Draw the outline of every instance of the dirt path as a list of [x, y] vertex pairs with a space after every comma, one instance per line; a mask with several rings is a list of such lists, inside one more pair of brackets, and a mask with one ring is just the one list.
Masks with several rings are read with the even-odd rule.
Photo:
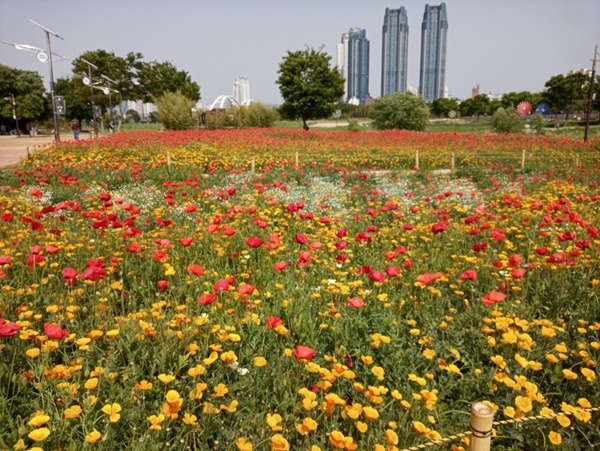
[[36, 137], [23, 136], [19, 137], [7, 135], [9, 136], [0, 136], [0, 167], [10, 166], [18, 163], [27, 157], [28, 153], [32, 154], [36, 152], [41, 151], [54, 143], [54, 135], [40, 135]]

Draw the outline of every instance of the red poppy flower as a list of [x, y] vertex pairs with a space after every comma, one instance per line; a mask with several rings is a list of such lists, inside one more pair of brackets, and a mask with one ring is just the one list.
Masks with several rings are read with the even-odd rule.
[[409, 269], [413, 267], [414, 263], [412, 259], [409, 259], [404, 262], [404, 267], [407, 269]]
[[508, 266], [514, 268], [518, 266], [519, 266], [522, 261], [522, 256], [519, 254], [515, 254], [511, 256], [508, 261]]
[[371, 272], [372, 270], [371, 266], [369, 265], [363, 265], [359, 268], [358, 273], [359, 274], [367, 274]]
[[236, 233], [235, 230], [228, 225], [225, 225], [223, 228], [223, 234], [226, 236], [232, 236]]
[[12, 213], [5, 213], [1, 215], [0, 218], [3, 222], [10, 222], [13, 220], [14, 216]]
[[245, 296], [253, 294], [253, 293], [256, 288], [250, 284], [246, 284], [244, 283], [237, 288], [237, 291], [240, 296]]
[[228, 291], [230, 286], [228, 280], [224, 279], [219, 279], [213, 286], [213, 291], [217, 292], [224, 291]]
[[187, 213], [191, 213], [197, 210], [197, 205], [195, 204], [190, 204], [184, 208], [184, 212]]
[[363, 299], [358, 297], [355, 297], [350, 299], [348, 305], [353, 308], [357, 309], [363, 307], [364, 303]]
[[63, 282], [67, 285], [73, 285], [76, 283], [76, 279], [78, 275], [78, 272], [75, 268], [65, 267], [62, 272]]
[[490, 234], [491, 237], [493, 241], [497, 242], [502, 241], [505, 237], [505, 230], [501, 229], [494, 229]]
[[477, 280], [477, 274], [475, 270], [465, 270], [460, 276], [461, 279], [464, 280], [469, 280], [473, 281]]
[[305, 266], [309, 264], [312, 258], [310, 252], [306, 251], [302, 251], [297, 261], [298, 265], [301, 266]]
[[69, 332], [65, 329], [63, 329], [59, 326], [55, 324], [44, 323], [44, 328], [46, 336], [51, 339], [57, 339], [59, 340], [69, 335]]
[[536, 254], [541, 255], [545, 255], [549, 253], [549, 249], [546, 247], [540, 247], [535, 250]]
[[199, 277], [200, 276], [204, 275], [204, 269], [200, 265], [194, 264], [188, 265], [187, 272], [194, 275]]
[[183, 239], [182, 237], [179, 241], [184, 247], [188, 247], [192, 244], [193, 240], [193, 238], [185, 237]]
[[203, 305], [209, 305], [213, 303], [217, 299], [217, 295], [213, 293], [208, 293], [200, 296], [200, 298], [196, 301], [199, 303]]
[[341, 229], [336, 233], [336, 237], [341, 239], [347, 235], [347, 229]]
[[309, 247], [312, 251], [314, 251], [318, 250], [323, 247], [323, 244], [319, 242], [314, 242], [310, 244]]
[[438, 279], [444, 276], [440, 273], [426, 273], [421, 275], [417, 276], [416, 280], [424, 285], [428, 285]]
[[45, 251], [46, 253], [51, 255], [55, 254], [59, 252], [59, 248], [56, 246], [52, 245], [48, 245], [45, 247]]
[[0, 319], [0, 338], [6, 338], [10, 337], [14, 335], [20, 330], [20, 326], [17, 324], [13, 322], [9, 322], [1, 318]]
[[267, 328], [270, 329], [276, 328], [278, 326], [282, 324], [283, 324], [283, 322], [280, 318], [275, 316], [270, 316], [272, 317], [267, 317], [266, 320]]
[[575, 239], [577, 237], [576, 236], [575, 232], [569, 231], [570, 232], [565, 232], [561, 234], [558, 235], [558, 240], [559, 242], [563, 242]]
[[526, 274], [526, 270], [524, 269], [513, 269], [515, 270], [511, 271], [511, 276], [515, 279], [520, 279]]
[[157, 282], [157, 288], [161, 291], [166, 291], [168, 288], [168, 281], [164, 280], [161, 280]]
[[281, 271], [287, 268], [288, 264], [285, 262], [278, 262], [273, 265], [273, 266], [276, 271]]
[[0, 256], [0, 266], [5, 265], [11, 265], [12, 261], [12, 258], [9, 256]]
[[396, 277], [400, 274], [401, 270], [399, 267], [395, 266], [389, 266], [385, 271], [388, 276], [391, 277]]
[[494, 291], [490, 291], [482, 298], [482, 302], [487, 305], [491, 306], [497, 303], [502, 301], [506, 298], [506, 294], [500, 292]]
[[446, 230], [447, 228], [446, 224], [444, 222], [440, 222], [433, 225], [431, 229], [434, 235], [442, 232]]
[[168, 254], [165, 252], [161, 250], [159, 250], [154, 252], [153, 253], [153, 258], [158, 261], [161, 262], [163, 262], [167, 260], [168, 258]]
[[303, 359], [307, 361], [311, 361], [311, 360], [315, 355], [315, 351], [309, 347], [303, 346], [298, 344], [296, 348], [293, 352], [294, 356], [299, 360]]
[[249, 237], [246, 241], [247, 246], [251, 248], [257, 248], [261, 246], [264, 242], [261, 238], [257, 237]]
[[473, 245], [472, 249], [474, 252], [478, 252], [485, 251], [487, 248], [487, 243], [483, 242], [478, 242]]
[[297, 233], [295, 236], [295, 242], [298, 244], [305, 244], [308, 242], [308, 238], [303, 234]]
[[160, 247], [167, 249], [171, 248], [171, 244], [170, 240], [166, 239], [159, 239], [155, 240], [155, 244], [156, 244]]
[[142, 247], [140, 243], [132, 243], [127, 247], [127, 251], [131, 253], [133, 253], [137, 252], [142, 249]]
[[369, 272], [368, 276], [371, 281], [378, 282], [384, 282], [385, 280], [385, 276], [382, 272], [373, 270]]

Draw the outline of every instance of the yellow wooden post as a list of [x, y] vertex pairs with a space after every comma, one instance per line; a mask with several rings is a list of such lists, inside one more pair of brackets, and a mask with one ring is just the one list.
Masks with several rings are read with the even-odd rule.
[[525, 164], [526, 152], [524, 148], [522, 152], [522, 156], [521, 169], [524, 170], [525, 168]]
[[171, 152], [167, 151], [167, 164], [170, 168], [171, 164], [171, 160], [170, 153]]
[[455, 168], [455, 154], [456, 153], [452, 152], [451, 165], [451, 171], [454, 172]]
[[416, 150], [415, 163], [415, 168], [418, 169], [419, 169], [419, 152], [420, 151]]
[[469, 451], [490, 451], [491, 445], [491, 440], [494, 412], [492, 407], [482, 402], [476, 402], [471, 407], [470, 427], [472, 434], [470, 438], [470, 442]]
[[251, 168], [251, 172], [254, 173], [255, 171], [255, 156], [252, 157]]
[[298, 167], [299, 163], [299, 156], [297, 151], [295, 154], [295, 166]]

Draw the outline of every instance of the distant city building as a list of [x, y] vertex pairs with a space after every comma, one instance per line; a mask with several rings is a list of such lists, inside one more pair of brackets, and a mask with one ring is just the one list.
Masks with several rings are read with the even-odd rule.
[[337, 53], [338, 61], [337, 65], [343, 78], [346, 80], [345, 85], [345, 93], [343, 97], [344, 102], [354, 98], [358, 99], [360, 104], [364, 104], [365, 99], [369, 97], [369, 42], [366, 38], [366, 30], [358, 28], [352, 28], [349, 32], [342, 34], [341, 44], [338, 45]]
[[342, 97], [343, 102], [348, 102], [348, 49], [349, 33], [343, 33], [341, 39], [341, 43], [337, 45], [337, 66], [341, 76], [344, 80], [344, 93]]
[[444, 96], [445, 86], [447, 43], [448, 22], [445, 2], [438, 6], [431, 6], [426, 3], [423, 18], [421, 34], [421, 49], [419, 93], [428, 103]]
[[246, 105], [251, 103], [250, 90], [250, 85], [248, 79], [243, 77], [239, 77], [238, 79], [234, 81], [233, 90], [233, 96], [240, 105]]
[[150, 114], [157, 111], [156, 105], [152, 103], [144, 102], [141, 100], [132, 101], [134, 100], [125, 100], [120, 104], [123, 114], [130, 110], [135, 110], [140, 116], [141, 120], [145, 120], [149, 119]]
[[479, 85], [476, 85], [478, 86], [472, 88], [471, 98], [474, 98], [479, 95]]
[[381, 81], [381, 96], [383, 96], [397, 92], [406, 92], [408, 84], [407, 77], [408, 47], [408, 38], [409, 30], [407, 13], [405, 7], [397, 9], [392, 9], [386, 8], [382, 30], [382, 58]]

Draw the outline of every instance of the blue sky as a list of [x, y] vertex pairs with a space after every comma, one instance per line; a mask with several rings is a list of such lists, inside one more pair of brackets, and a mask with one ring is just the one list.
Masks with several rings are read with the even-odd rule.
[[[27, 19], [32, 19], [62, 36], [64, 41], [52, 37], [52, 51], [74, 58], [89, 50], [106, 49], [121, 57], [132, 51], [143, 53], [145, 61], [169, 61], [181, 70], [185, 70], [201, 87], [202, 103], [210, 104], [219, 94], [231, 94], [234, 80], [241, 76], [249, 79], [252, 99], [269, 104], [279, 104], [281, 99], [276, 81], [278, 67], [287, 50], [296, 50], [323, 45], [335, 65], [336, 46], [342, 34], [352, 27], [365, 28], [370, 42], [370, 94], [375, 97], [380, 94], [381, 32], [385, 8], [406, 7], [409, 21], [409, 84], [417, 88], [419, 75], [420, 29], [425, 3], [436, 5], [440, 3], [417, 0], [305, 0], [301, 1], [283, 0], [104, 0], [100, 2], [85, 0], [0, 0], [0, 40], [45, 47], [45, 34]], [[470, 97], [472, 88], [479, 84], [481, 93], [500, 93], [525, 90], [539, 93], [550, 76], [590, 67], [595, 45], [600, 45], [600, 0], [446, 0], [449, 26], [448, 39], [447, 85], [451, 96], [461, 99]], [[47, 82], [49, 74], [47, 65], [38, 62], [34, 53], [21, 51], [0, 43], [0, 64], [39, 72]], [[69, 61], [54, 63], [54, 78], [71, 74]]]

